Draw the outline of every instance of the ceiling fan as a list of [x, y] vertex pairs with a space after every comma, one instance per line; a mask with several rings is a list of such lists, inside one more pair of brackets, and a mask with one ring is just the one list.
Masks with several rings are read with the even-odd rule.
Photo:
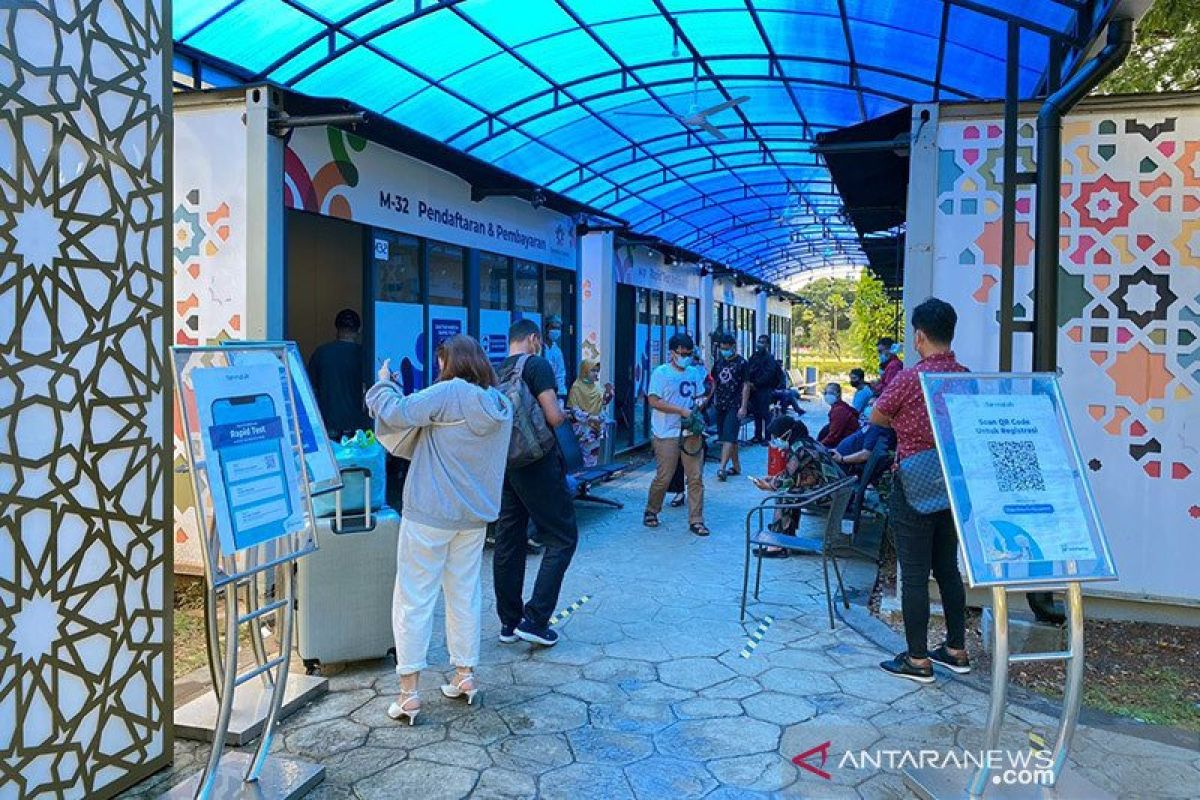
[[700, 129], [719, 139], [728, 139], [727, 135], [709, 121], [709, 117], [721, 112], [738, 106], [751, 98], [745, 95], [733, 98], [707, 108], [700, 109], [698, 105], [698, 91], [696, 74], [693, 78], [691, 105], [686, 113], [667, 112], [649, 112], [619, 111], [613, 112], [618, 115], [667, 118], [674, 118], [689, 129]]

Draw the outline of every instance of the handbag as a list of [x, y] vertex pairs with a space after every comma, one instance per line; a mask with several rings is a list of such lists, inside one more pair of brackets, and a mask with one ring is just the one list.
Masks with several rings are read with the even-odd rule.
[[[375, 437], [392, 456], [411, 461], [414, 455], [423, 427], [408, 427], [400, 429], [391, 428], [381, 419], [376, 419]], [[446, 427], [464, 424], [466, 419], [449, 422], [434, 421], [432, 425], [438, 427]]]
[[936, 450], [929, 449], [908, 457], [899, 463], [898, 470], [905, 497], [910, 506], [920, 514], [931, 514], [946, 510], [950, 507], [950, 503], [941, 464]]

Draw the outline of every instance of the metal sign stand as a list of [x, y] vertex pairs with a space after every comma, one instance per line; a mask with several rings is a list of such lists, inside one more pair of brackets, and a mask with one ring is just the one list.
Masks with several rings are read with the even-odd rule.
[[[238, 798], [261, 800], [291, 800], [302, 797], [324, 779], [325, 766], [270, 754], [274, 734], [284, 706], [294, 634], [294, 561], [312, 549], [286, 541], [267, 541], [232, 556], [222, 554], [203, 503], [211, 486], [205, 458], [196, 458], [193, 422], [183, 397], [186, 371], [214, 365], [194, 362], [207, 358], [226, 359], [230, 349], [217, 347], [174, 348], [176, 383], [203, 550], [208, 591], [206, 611], [207, 646], [215, 696], [219, 701], [209, 757], [203, 770], [159, 797], [169, 800], [200, 800]], [[258, 685], [246, 688], [259, 690], [249, 716], [262, 718], [259, 744], [253, 753], [223, 752], [235, 710], [237, 689], [259, 678]], [[307, 472], [296, 415], [291, 413], [290, 426], [310, 533], [313, 517]], [[278, 356], [291, 409], [297, 407], [285, 347], [264, 344], [262, 350]], [[239, 675], [239, 629], [248, 624], [256, 663]], [[261, 626], [274, 614], [279, 653], [269, 658]], [[276, 575], [273, 597], [263, 604], [259, 590], [260, 575]], [[216, 610], [218, 595], [223, 595], [225, 608], [223, 660], [218, 658], [221, 649]]]
[[[1067, 757], [1077, 722], [1081, 700], [1084, 668], [1083, 607], [1081, 584], [1076, 581], [1061, 585], [1029, 585], [1016, 587], [992, 586], [992, 608], [995, 619], [991, 698], [982, 752], [998, 751], [1007, 703], [1009, 664], [1061, 660], [1067, 663], [1062, 712], [1052, 753], [1051, 776], [1030, 776], [1030, 782], [1006, 781], [986, 764], [977, 769], [930, 768], [905, 770], [905, 784], [918, 796], [927, 800], [939, 800], [943, 798], [983, 798], [985, 791], [988, 798], [1038, 798], [1042, 800], [1077, 798], [1100, 800], [1111, 796], [1068, 768]], [[1059, 591], [1065, 590], [1066, 598], [1068, 642], [1065, 651], [1010, 654], [1008, 635], [1008, 592]]]
[[[1056, 376], [1052, 373], [923, 373], [920, 378], [969, 585], [991, 587], [994, 633], [990, 706], [980, 750], [966, 750], [952, 763], [905, 770], [905, 785], [922, 798], [1058, 798], [1104, 798], [1110, 796], [1070, 770], [1067, 759], [1079, 716], [1084, 674], [1083, 581], [1115, 580], [1116, 573]], [[1011, 663], [1066, 661], [1062, 710], [1052, 750], [1015, 753], [999, 746], [1008, 700], [1008, 673]], [[1012, 654], [1009, 649], [1008, 593], [1053, 592], [1065, 592], [1068, 641], [1066, 650]], [[1016, 465], [1026, 471], [1000, 477], [1001, 470]]]

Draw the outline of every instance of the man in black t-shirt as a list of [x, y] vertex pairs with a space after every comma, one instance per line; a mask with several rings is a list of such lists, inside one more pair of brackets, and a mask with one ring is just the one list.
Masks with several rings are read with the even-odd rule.
[[370, 423], [364, 403], [365, 389], [363, 351], [357, 340], [362, 321], [356, 311], [347, 308], [339, 312], [335, 319], [336, 339], [320, 346], [314, 351], [308, 363], [308, 373], [328, 434], [335, 441], [360, 429], [370, 430]]
[[749, 358], [747, 379], [751, 384], [750, 410], [755, 419], [755, 435], [751, 441], [757, 443], [765, 443], [767, 439], [766, 429], [771, 420], [770, 406], [773, 394], [780, 381], [780, 368], [770, 351], [770, 338], [766, 334], [758, 337], [755, 353]]
[[738, 446], [739, 435], [742, 422], [748, 415], [751, 386], [747, 378], [748, 363], [736, 350], [736, 339], [732, 334], [724, 333], [717, 336], [717, 353], [711, 373], [714, 389], [714, 402], [718, 439], [721, 443], [720, 465], [717, 474], [718, 480], [725, 481], [727, 476], [741, 474]]
[[[563, 578], [577, 546], [578, 536], [572, 493], [567, 488], [565, 466], [556, 446], [552, 451], [531, 464], [506, 470], [493, 557], [493, 576], [497, 612], [501, 622], [500, 641], [507, 643], [520, 639], [546, 646], [554, 646], [559, 636], [550, 626], [549, 619], [556, 608]], [[554, 371], [549, 362], [539, 354], [542, 348], [540, 331], [533, 321], [525, 319], [512, 324], [509, 333], [510, 354], [498, 369], [502, 378], [513, 370], [521, 356], [527, 355], [521, 376], [538, 404], [532, 413], [542, 413], [551, 429], [565, 424], [566, 418], [558, 403]], [[530, 519], [535, 523], [544, 552], [529, 602], [524, 604], [522, 597], [528, 542], [528, 526]]]

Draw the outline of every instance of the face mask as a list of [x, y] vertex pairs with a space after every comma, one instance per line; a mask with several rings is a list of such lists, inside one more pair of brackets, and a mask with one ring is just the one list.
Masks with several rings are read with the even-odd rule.
[[722, 348], [721, 353], [724, 358], [732, 358], [734, 354], [734, 348]]
[[836, 403], [840, 399], [839, 395], [835, 393], [829, 392], [824, 395], [827, 404], [832, 405]]
[[772, 437], [769, 442], [769, 446], [778, 449], [785, 449], [790, 445], [787, 441], [778, 437]]
[[763, 353], [767, 352], [767, 346], [763, 344], [758, 344], [756, 347], [757, 352]]
[[684, 356], [677, 354], [673, 354], [673, 363], [680, 369], [684, 369], [688, 367], [692, 364], [692, 356]]
[[556, 329], [552, 329], [547, 332], [547, 337], [549, 341], [553, 344], [558, 342], [562, 333]]

